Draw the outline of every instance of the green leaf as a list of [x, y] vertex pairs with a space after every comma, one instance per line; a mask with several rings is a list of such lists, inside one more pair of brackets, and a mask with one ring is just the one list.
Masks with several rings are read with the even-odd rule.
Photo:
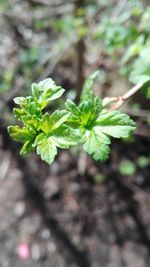
[[24, 126], [23, 128], [16, 126], [12, 126], [8, 127], [8, 131], [11, 137], [18, 141], [25, 143], [20, 153], [25, 154], [36, 149], [38, 155], [49, 164], [52, 163], [57, 153], [57, 148], [65, 149], [79, 144], [83, 144], [84, 150], [96, 160], [106, 160], [108, 157], [110, 140], [109, 136], [118, 137], [127, 137], [135, 128], [135, 124], [129, 117], [129, 116], [118, 111], [114, 111], [110, 112], [103, 109], [101, 100], [93, 94], [92, 89], [93, 82], [98, 73], [94, 73], [85, 83], [85, 92], [87, 89], [87, 93], [78, 106], [70, 100], [66, 100], [66, 110], [57, 110], [50, 115], [47, 113], [43, 114], [42, 111], [49, 102], [61, 96], [64, 91], [60, 86], [56, 86], [55, 82], [49, 78], [37, 84], [36, 83], [32, 84], [32, 92], [33, 96], [21, 97], [15, 98], [15, 103], [20, 105], [20, 109], [14, 109], [14, 113], [17, 118], [23, 122]]
[[31, 133], [26, 127], [21, 128], [18, 126], [9, 126], [8, 128], [8, 132], [10, 135], [15, 141], [21, 142], [25, 143], [23, 142], [29, 141], [34, 139], [34, 135], [32, 134]]
[[83, 92], [81, 96], [81, 100], [89, 99], [90, 97], [94, 97], [93, 91], [92, 87], [93, 87], [94, 80], [97, 78], [100, 73], [100, 71], [98, 70], [96, 71], [89, 76], [85, 81], [83, 88]]
[[46, 161], [49, 165], [50, 164], [54, 161], [55, 157], [57, 154], [57, 150], [55, 142], [50, 135], [49, 137], [43, 133], [39, 135], [38, 135], [35, 141], [35, 144], [33, 145], [37, 146], [36, 150], [38, 155], [40, 155], [42, 160]]
[[78, 129], [74, 129], [68, 126], [63, 124], [64, 125], [62, 125], [54, 131], [53, 132], [53, 141], [54, 139], [56, 143], [59, 148], [61, 148], [65, 149], [71, 147], [69, 146], [74, 146], [79, 144], [81, 142], [81, 138], [80, 131]]
[[47, 133], [51, 133], [49, 132], [53, 131], [59, 127], [67, 120], [70, 115], [70, 113], [64, 110], [61, 111], [57, 110], [51, 115], [51, 116], [47, 113], [46, 112], [41, 121], [40, 129], [44, 132]]
[[32, 145], [34, 143], [32, 141], [29, 141], [25, 142], [25, 143], [22, 148], [20, 152], [20, 155], [24, 155], [33, 151], [34, 151], [34, 149]]
[[66, 103], [66, 109], [72, 113], [70, 114], [72, 114], [68, 120], [68, 122], [71, 125], [77, 124], [76, 126], [78, 125], [82, 127], [88, 128], [92, 127], [99, 114], [102, 109], [102, 104], [101, 100], [97, 97], [93, 97], [92, 99], [84, 100], [82, 100], [78, 106], [70, 100], [67, 100]]
[[14, 108], [13, 111], [15, 117], [19, 120], [23, 119], [22, 118], [23, 115], [24, 117], [27, 113], [22, 109]]
[[65, 91], [65, 90], [60, 87], [61, 86], [57, 86], [53, 92], [53, 93], [49, 99], [49, 101], [52, 101], [58, 98], [60, 98]]
[[67, 100], [65, 104], [65, 106], [68, 111], [73, 113], [73, 114], [78, 116], [79, 115], [79, 111], [78, 107], [72, 100], [68, 99]]
[[61, 126], [64, 122], [66, 122], [70, 115], [70, 113], [68, 111], [64, 110], [58, 111], [60, 110], [56, 110], [50, 117], [51, 122], [52, 126], [52, 130], [54, 130]]
[[133, 83], [135, 84], [139, 82], [146, 82], [150, 80], [150, 49], [149, 47], [145, 47], [141, 52], [139, 56], [140, 57], [136, 59], [133, 65], [133, 69], [130, 75], [129, 80]]
[[40, 96], [40, 94], [39, 85], [36, 83], [32, 83], [31, 88], [32, 93], [33, 97], [35, 97], [37, 100]]
[[[27, 114], [29, 113], [31, 115], [38, 114], [36, 115], [40, 116], [40, 108], [35, 100], [32, 96], [29, 96], [25, 97], [16, 97], [14, 100], [15, 103], [21, 106], [22, 110], [21, 112]], [[17, 111], [18, 113], [18, 108]]]
[[69, 146], [74, 146], [78, 144], [78, 142], [81, 138], [79, 134], [79, 132], [80, 131], [74, 130], [66, 125], [63, 125], [53, 131], [53, 134], [48, 134], [42, 133], [38, 135], [35, 141], [33, 146], [36, 147], [37, 154], [41, 156], [42, 160], [44, 160], [49, 164], [51, 164], [53, 161], [57, 153], [57, 147], [64, 149], [71, 147]]
[[107, 112], [100, 114], [99, 118], [97, 119], [96, 124], [97, 125], [99, 126], [99, 130], [104, 133], [108, 135], [112, 136], [116, 138], [124, 138], [128, 137], [130, 133], [134, 131], [136, 127], [134, 121], [127, 115], [118, 111], [113, 111], [111, 112]]
[[29, 114], [25, 116], [22, 116], [22, 120], [25, 125], [26, 126], [30, 129], [35, 131], [39, 131], [40, 127], [40, 118], [39, 118], [35, 115], [31, 115]]
[[57, 147], [64, 149], [67, 149], [71, 147], [72, 146], [78, 145], [77, 144], [75, 141], [71, 140], [66, 137], [65, 138], [61, 136], [53, 136], [52, 138], [57, 145]]
[[27, 105], [27, 101], [26, 97], [18, 97], [14, 98], [14, 100], [15, 104], [20, 105], [22, 107], [26, 106]]
[[131, 58], [136, 56], [139, 55], [139, 54], [143, 47], [145, 37], [144, 35], [140, 35], [135, 41], [135, 42], [130, 45], [129, 46], [126, 50], [126, 51], [121, 61], [122, 64], [124, 64], [128, 62]]
[[40, 122], [40, 129], [45, 133], [49, 133], [51, 130], [52, 126], [50, 118], [50, 115], [47, 113], [45, 113]]
[[82, 101], [79, 106], [80, 118], [81, 121], [83, 126], [89, 128], [87, 127], [91, 127], [97, 118], [99, 114], [102, 109], [102, 104], [101, 100], [97, 97], [92, 98], [94, 99], [90, 99]]
[[[95, 161], [99, 160], [103, 161], [108, 159], [109, 154], [110, 150], [108, 144], [104, 143], [104, 139], [102, 138], [101, 133], [99, 133], [95, 130], [93, 129], [86, 134], [88, 134], [87, 139], [84, 144], [83, 147], [85, 152], [93, 157]], [[107, 143], [109, 142], [107, 139]]]
[[32, 86], [32, 93], [37, 102], [40, 106], [41, 110], [44, 109], [49, 102], [58, 98], [61, 97], [65, 90], [60, 87], [61, 86], [56, 86], [55, 82], [50, 78], [48, 78], [44, 80], [38, 83], [39, 84], [33, 83]]
[[126, 176], [134, 175], [136, 171], [136, 165], [134, 164], [135, 163], [129, 160], [122, 160], [119, 166], [119, 170], [122, 175], [128, 175]]

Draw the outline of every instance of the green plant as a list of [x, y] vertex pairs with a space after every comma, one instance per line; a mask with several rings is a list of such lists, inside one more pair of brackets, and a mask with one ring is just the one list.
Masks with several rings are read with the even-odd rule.
[[119, 172], [123, 175], [125, 175], [130, 176], [135, 174], [136, 170], [136, 166], [132, 161], [128, 160], [122, 160], [119, 166]]
[[[144, 7], [141, 1], [126, 1], [125, 7], [120, 10], [119, 16], [116, 16], [116, 11], [115, 7], [111, 17], [109, 13], [109, 9], [106, 9], [104, 14], [100, 17], [98, 22], [97, 22], [93, 32], [94, 34], [93, 39], [101, 41], [103, 48], [105, 52], [118, 66], [118, 73], [122, 75], [127, 77], [130, 82], [136, 83], [143, 80], [148, 79], [149, 71], [149, 56], [150, 32], [149, 22], [150, 20], [150, 6]], [[147, 53], [146, 60], [143, 64], [143, 59]], [[139, 78], [142, 74], [142, 80]]]
[[110, 137], [119, 138], [126, 138], [135, 128], [135, 123], [129, 116], [117, 110], [111, 110], [107, 107], [109, 103], [108, 99], [103, 101], [93, 93], [92, 88], [94, 80], [98, 73], [96, 72], [87, 79], [84, 86], [80, 101], [78, 105], [73, 102], [69, 99], [66, 101], [64, 110], [57, 110], [50, 114], [44, 110], [54, 100], [62, 96], [64, 89], [56, 85], [54, 81], [50, 78], [44, 80], [37, 84], [35, 83], [32, 84], [32, 96], [22, 97], [18, 97], [14, 99], [15, 103], [21, 107], [19, 108], [14, 108], [13, 112], [16, 118], [23, 123], [23, 127], [18, 126], [9, 126], [8, 131], [11, 137], [16, 141], [24, 143], [20, 153], [23, 154], [36, 150], [38, 155], [49, 164], [53, 162], [57, 153], [57, 148], [67, 149], [72, 146], [82, 145], [85, 152], [90, 155], [96, 160], [104, 160], [108, 159], [110, 150], [109, 146], [111, 142]]
[[150, 49], [149, 47], [145, 47], [141, 52], [139, 56], [135, 61], [133, 65], [133, 69], [130, 75], [130, 81], [135, 84], [141, 81], [141, 82], [145, 82], [150, 80], [150, 59], [149, 55], [150, 53]]

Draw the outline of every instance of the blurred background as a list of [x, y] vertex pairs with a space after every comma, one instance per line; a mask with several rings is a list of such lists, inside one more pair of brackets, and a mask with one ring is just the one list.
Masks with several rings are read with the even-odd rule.
[[7, 132], [7, 126], [16, 122], [12, 113], [14, 105], [13, 98], [17, 96], [23, 96], [30, 95], [30, 87], [32, 82], [37, 82], [51, 76], [56, 83], [66, 89], [63, 100], [56, 101], [51, 108], [63, 107], [64, 99], [69, 98], [78, 102], [85, 78], [95, 70], [100, 70], [100, 74], [94, 87], [95, 93], [102, 98], [122, 95], [138, 82], [149, 79], [150, 75], [150, 0], [69, 0], [0, 0], [0, 219], [0, 267], [7, 267], [135, 267], [150, 267], [150, 195], [150, 119], [149, 104], [150, 92], [149, 88], [145, 88], [139, 92], [125, 105], [121, 109], [132, 117], [137, 122], [137, 129], [132, 137], [125, 140], [113, 140], [110, 158], [106, 163], [95, 162], [89, 157], [84, 155], [80, 149], [61, 150], [54, 163], [50, 167], [35, 154], [24, 157], [19, 156], [20, 144], [12, 141]]

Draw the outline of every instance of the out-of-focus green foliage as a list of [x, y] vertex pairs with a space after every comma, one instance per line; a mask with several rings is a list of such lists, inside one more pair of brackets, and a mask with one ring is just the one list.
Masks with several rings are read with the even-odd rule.
[[0, 93], [3, 93], [11, 89], [11, 85], [13, 78], [14, 73], [13, 75], [13, 73], [9, 71], [5, 71], [3, 74], [3, 77], [0, 82]]
[[122, 175], [131, 176], [129, 175], [134, 175], [136, 171], [136, 167], [135, 165], [132, 161], [128, 160], [122, 160], [121, 164], [120, 162], [119, 170]]
[[[119, 15], [117, 14], [118, 10], [114, 8], [114, 12], [111, 10], [112, 15], [109, 14], [110, 11], [106, 9], [106, 13], [101, 17], [100, 21], [95, 28], [94, 37], [97, 40], [101, 40], [107, 54], [112, 57], [115, 62], [119, 60], [118, 71], [122, 74], [127, 76], [131, 82], [136, 83], [141, 79], [145, 81], [148, 80], [150, 64], [149, 60], [148, 51], [150, 44], [150, 5], [145, 8], [142, 5], [141, 1], [128, 1], [124, 7], [121, 11]], [[131, 70], [133, 72], [130, 74]]]
[[[130, 72], [130, 77], [129, 77], [131, 82], [137, 84], [135, 83], [142, 82], [146, 82], [150, 81], [150, 48], [148, 47], [142, 50], [139, 56], [135, 61], [133, 65], [133, 69], [131, 73]], [[149, 97], [150, 84], [149, 86], [148, 84], [148, 90], [147, 97]]]
[[150, 158], [149, 158], [145, 156], [140, 156], [137, 160], [137, 164], [140, 168], [144, 168], [148, 166], [150, 163]]

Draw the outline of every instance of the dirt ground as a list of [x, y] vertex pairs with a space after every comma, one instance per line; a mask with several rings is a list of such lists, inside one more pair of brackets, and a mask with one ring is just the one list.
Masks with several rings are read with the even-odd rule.
[[[1, 1], [5, 7], [1, 8], [0, 25], [0, 83], [2, 90], [0, 97], [0, 267], [150, 267], [150, 261], [150, 166], [139, 167], [137, 163], [139, 156], [149, 157], [149, 150], [150, 144], [148, 122], [145, 128], [149, 106], [144, 97], [137, 93], [135, 101], [133, 96], [133, 103], [142, 105], [138, 111], [141, 115], [134, 118], [131, 106], [126, 106], [128, 114], [132, 116], [139, 126], [136, 133], [134, 142], [124, 142], [120, 140], [113, 142], [110, 158], [106, 163], [95, 162], [87, 156], [83, 156], [82, 151], [60, 151], [55, 161], [50, 167], [35, 154], [25, 157], [19, 157], [19, 144], [14, 142], [8, 135], [6, 126], [14, 123], [12, 112], [14, 105], [13, 98], [17, 96], [28, 95], [31, 83], [39, 81], [51, 76], [59, 84], [66, 89], [65, 98], [77, 93], [78, 99], [83, 79], [96, 69], [102, 70], [106, 75], [106, 82], [96, 84], [97, 93], [102, 97], [121, 95], [127, 91], [129, 86], [127, 80], [118, 77], [116, 73], [117, 63], [110, 60], [99, 43], [94, 48], [90, 33], [83, 44], [83, 40], [76, 40], [72, 34], [57, 34], [54, 25], [55, 18], [67, 14], [74, 14], [73, 6], [76, 1], [38, 1], [33, 0], [23, 1], [13, 0], [11, 1]], [[119, 167], [122, 160], [130, 160], [135, 166], [135, 173], [128, 176], [120, 174]], [[19, 251], [20, 246], [25, 246], [27, 250], [26, 259], [23, 259]], [[11, 10], [5, 6], [6, 2], [12, 2]], [[49, 3], [42, 5], [38, 2]], [[146, 112], [146, 118], [142, 114]]]
[[[114, 143], [110, 161], [104, 164], [94, 163], [91, 159], [86, 158], [87, 167], [84, 175], [79, 175], [77, 163], [71, 152], [62, 151], [53, 165], [49, 167], [44, 163], [34, 154], [26, 158], [20, 158], [18, 150], [18, 145], [10, 140], [5, 130], [1, 130], [0, 140], [1, 140], [0, 158], [1, 162], [0, 171], [0, 215], [1, 219], [0, 224], [0, 267], [28, 267], [32, 266], [57, 267], [99, 267], [103, 266], [110, 267], [146, 267], [150, 266], [149, 256], [150, 248], [150, 229], [149, 224], [150, 220], [149, 209], [150, 201], [149, 192], [150, 188], [149, 179], [149, 167], [142, 169], [138, 168], [135, 175], [131, 176], [120, 176], [118, 169], [118, 165], [123, 155], [123, 150], [126, 151], [126, 157], [135, 162], [137, 154], [148, 155], [149, 141], [140, 137], [134, 144], [126, 144]], [[27, 244], [30, 252], [27, 260], [21, 259], [17, 253], [17, 249], [20, 244]], [[105, 175], [104, 181], [100, 182], [95, 182], [92, 177], [99, 173]]]

